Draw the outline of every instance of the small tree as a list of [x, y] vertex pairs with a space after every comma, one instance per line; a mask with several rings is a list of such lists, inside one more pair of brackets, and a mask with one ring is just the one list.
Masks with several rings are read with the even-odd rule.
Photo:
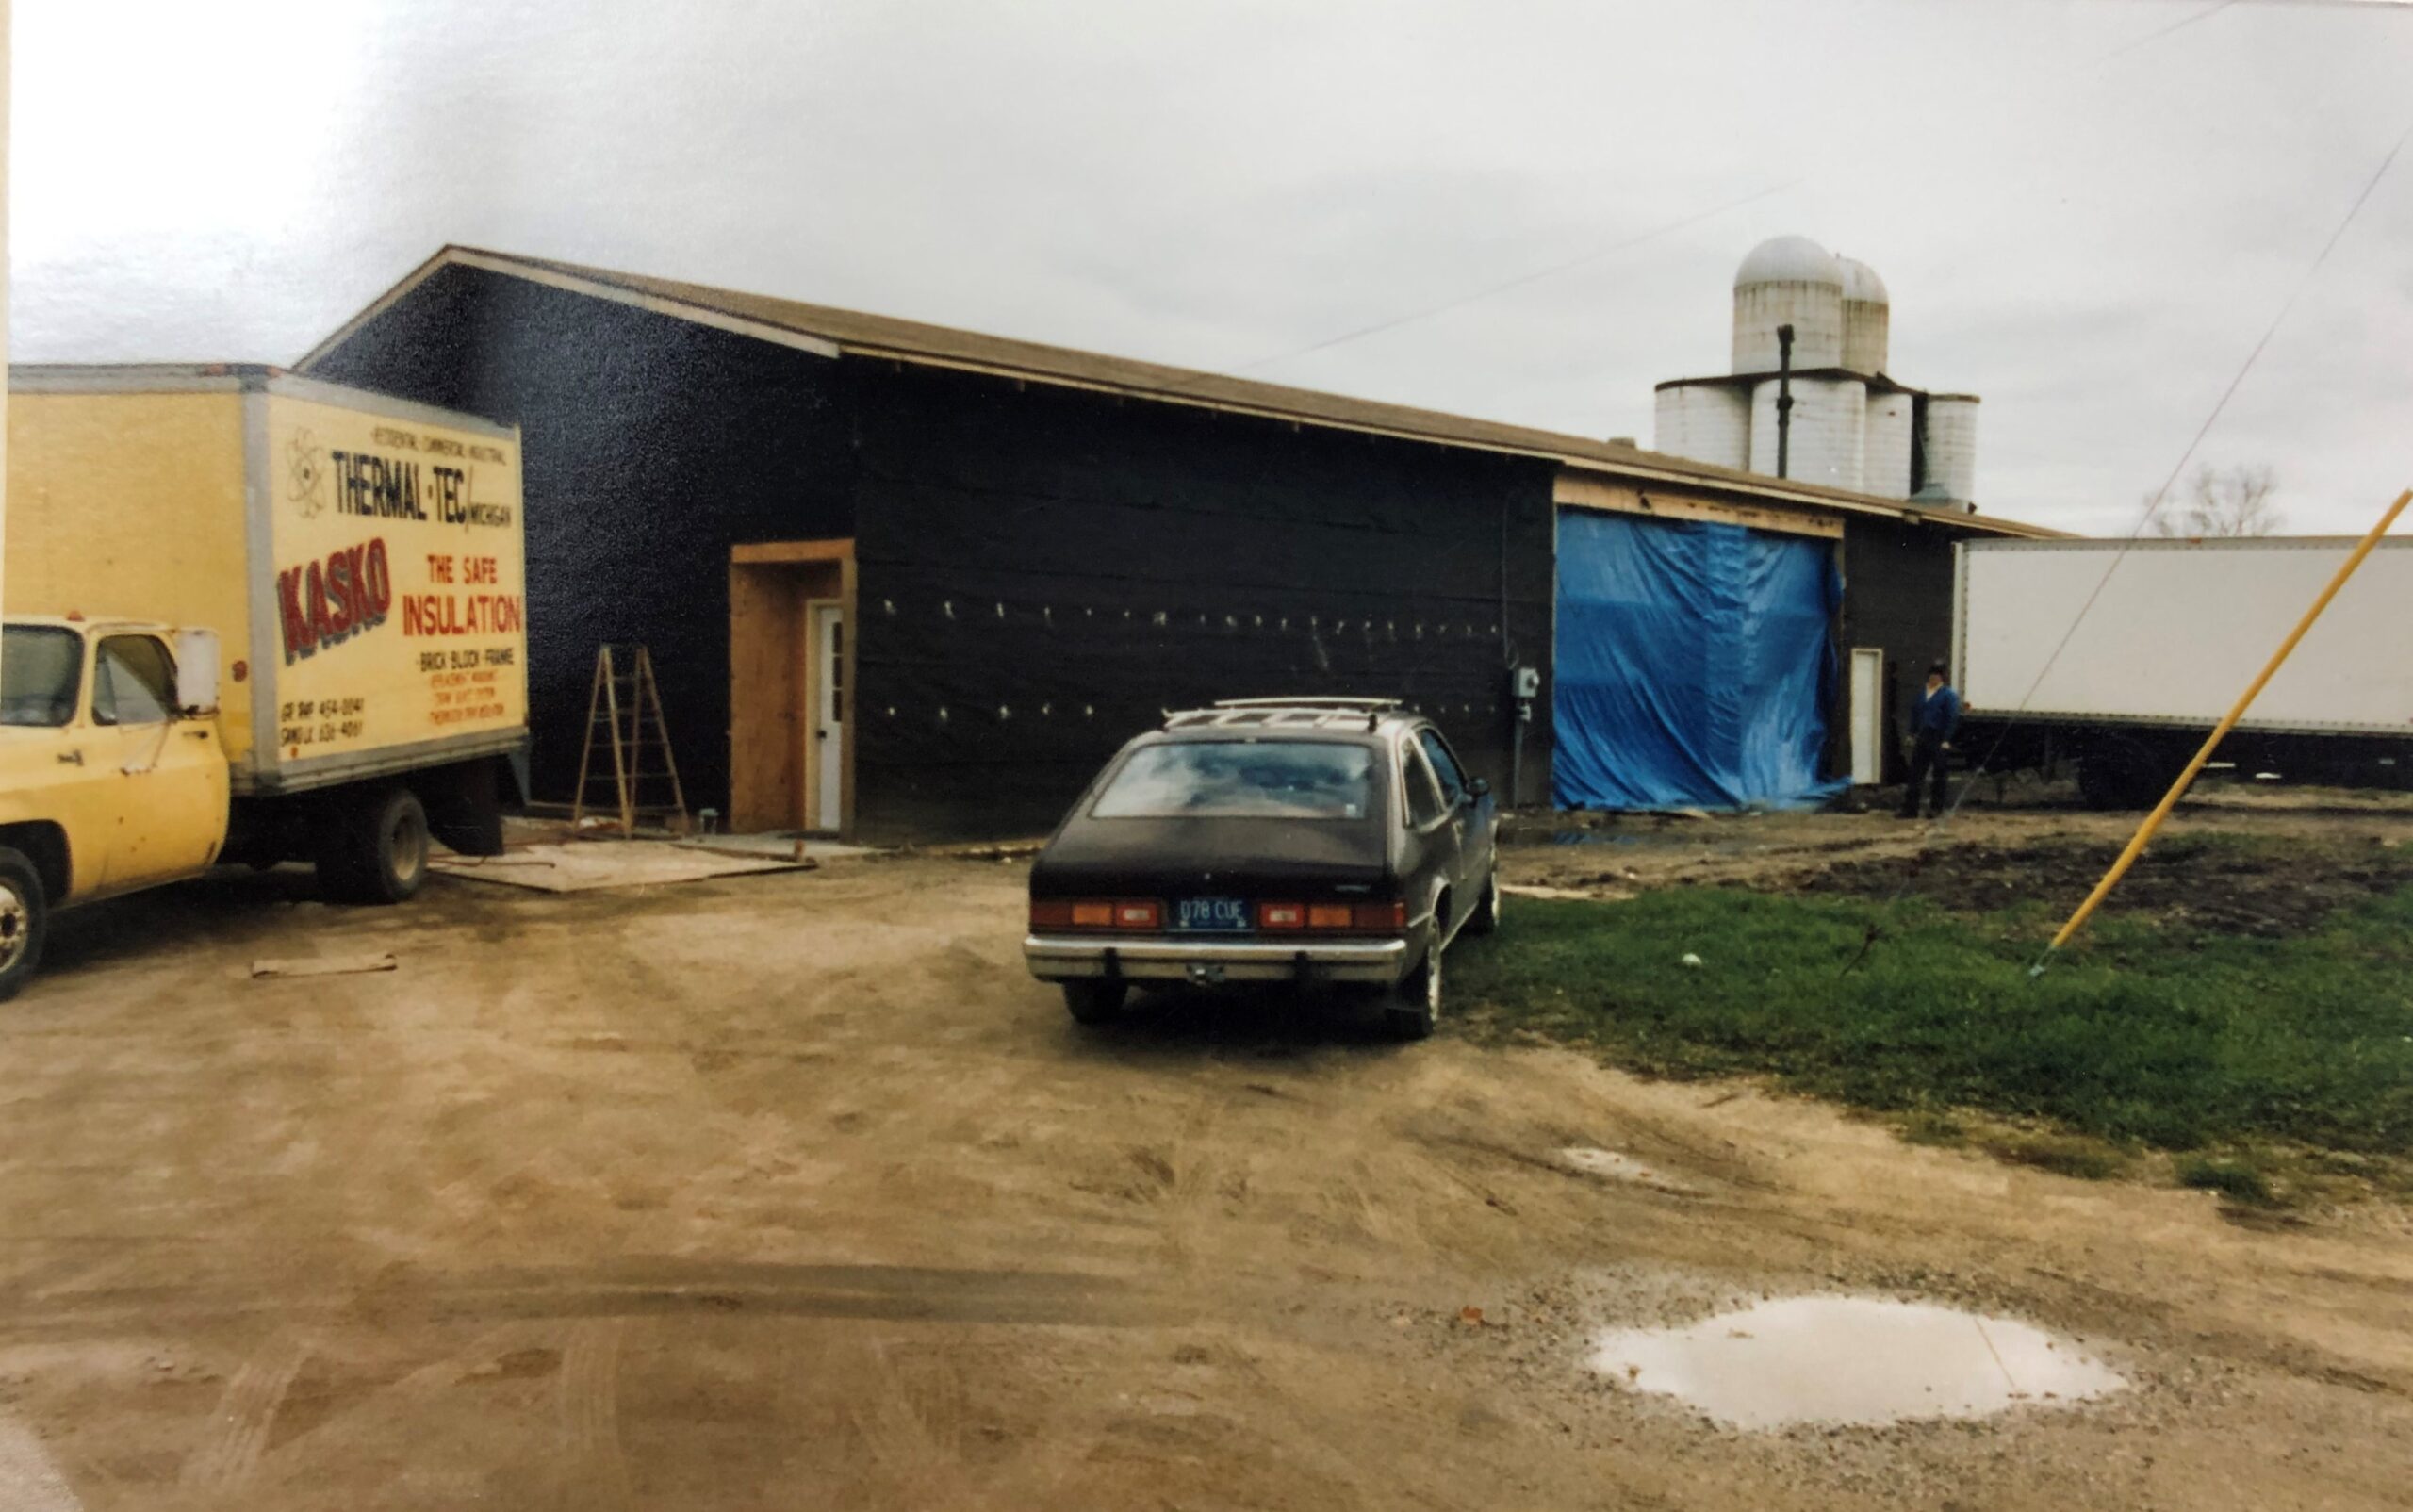
[[[2276, 489], [2275, 471], [2267, 465], [2239, 465], [2223, 470], [2207, 464], [2200, 467], [2189, 484], [2174, 489], [2151, 520], [2151, 534], [2170, 538], [2231, 538], [2266, 536], [2277, 533], [2284, 519], [2271, 500]], [[2154, 496], [2147, 495], [2145, 504], [2151, 508]]]

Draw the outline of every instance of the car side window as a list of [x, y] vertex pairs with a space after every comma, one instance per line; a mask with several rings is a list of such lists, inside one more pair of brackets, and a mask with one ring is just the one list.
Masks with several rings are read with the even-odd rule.
[[99, 725], [132, 725], [162, 722], [173, 716], [175, 675], [172, 661], [163, 644], [148, 635], [106, 636], [100, 643], [95, 661], [93, 720]]
[[1413, 827], [1420, 829], [1436, 822], [1446, 811], [1436, 781], [1420, 749], [1412, 744], [1401, 747], [1403, 777], [1406, 790], [1408, 816]]
[[1418, 731], [1418, 739], [1432, 766], [1439, 784], [1446, 806], [1453, 809], [1466, 798], [1467, 783], [1462, 770], [1436, 730], [1428, 727]]

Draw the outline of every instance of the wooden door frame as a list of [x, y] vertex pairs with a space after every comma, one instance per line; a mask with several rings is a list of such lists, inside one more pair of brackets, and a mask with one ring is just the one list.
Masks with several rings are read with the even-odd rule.
[[[741, 760], [741, 745], [763, 740], [765, 725], [774, 721], [759, 691], [742, 682], [737, 645], [746, 629], [738, 624], [742, 602], [760, 601], [767, 593], [785, 604], [785, 612], [803, 615], [806, 602], [835, 602], [849, 631], [843, 651], [843, 678], [849, 700], [859, 708], [858, 654], [861, 641], [856, 563], [852, 538], [751, 543], [732, 546], [730, 552], [730, 828], [784, 829], [817, 811], [816, 772], [797, 749], [792, 769], [794, 803], [785, 805], [786, 821], [773, 825], [763, 821], [778, 810], [754, 762]], [[839, 838], [851, 840], [856, 830], [856, 720], [845, 719], [841, 725]], [[818, 689], [814, 657], [804, 654], [805, 667], [791, 666], [785, 700], [806, 699]], [[809, 622], [802, 635], [780, 631], [784, 644], [794, 649], [813, 640]], [[817, 718], [817, 702], [805, 701], [799, 711], [808, 720]], [[837, 593], [827, 592], [831, 568], [835, 569]]]

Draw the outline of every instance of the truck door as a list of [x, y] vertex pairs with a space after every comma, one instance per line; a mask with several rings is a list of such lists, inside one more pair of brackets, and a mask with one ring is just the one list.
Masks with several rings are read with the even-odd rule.
[[180, 719], [174, 705], [175, 670], [166, 643], [146, 633], [101, 636], [94, 654], [89, 779], [117, 794], [102, 858], [100, 887], [112, 893], [197, 873], [213, 862], [224, 836], [228, 814], [228, 771], [211, 719]]

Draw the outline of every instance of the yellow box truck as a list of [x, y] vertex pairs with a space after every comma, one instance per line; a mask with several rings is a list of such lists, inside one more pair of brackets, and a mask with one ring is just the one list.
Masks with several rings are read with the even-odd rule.
[[401, 902], [419, 887], [432, 838], [468, 854], [499, 852], [504, 793], [522, 790], [527, 739], [523, 556], [518, 433], [474, 418], [254, 366], [14, 367], [8, 403], [6, 551], [0, 636], [0, 998], [12, 994], [36, 967], [52, 910], [191, 877], [222, 863], [312, 862], [332, 896], [361, 902]]

